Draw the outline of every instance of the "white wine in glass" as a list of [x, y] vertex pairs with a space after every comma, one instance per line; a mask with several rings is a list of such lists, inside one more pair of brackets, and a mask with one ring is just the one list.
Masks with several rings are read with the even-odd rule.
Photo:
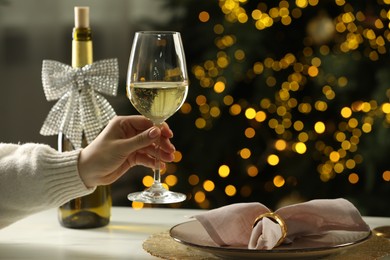
[[[185, 100], [188, 92], [188, 78], [184, 52], [180, 34], [179, 32], [162, 31], [144, 31], [136, 33], [131, 51], [127, 77], [127, 95], [131, 102], [138, 112], [151, 120], [155, 126], [160, 126], [181, 107]], [[156, 144], [156, 160], [154, 172], [154, 181], [151, 187], [143, 191], [128, 194], [128, 199], [132, 201], [163, 204], [180, 202], [186, 199], [185, 194], [169, 191], [161, 184], [160, 167], [160, 151], [159, 144]]]

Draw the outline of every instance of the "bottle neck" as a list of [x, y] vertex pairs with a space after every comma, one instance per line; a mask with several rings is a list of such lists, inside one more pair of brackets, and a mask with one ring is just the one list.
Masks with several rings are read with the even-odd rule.
[[72, 67], [76, 67], [78, 68], [93, 63], [93, 53], [92, 38], [91, 29], [89, 28], [74, 28], [73, 30], [72, 53]]

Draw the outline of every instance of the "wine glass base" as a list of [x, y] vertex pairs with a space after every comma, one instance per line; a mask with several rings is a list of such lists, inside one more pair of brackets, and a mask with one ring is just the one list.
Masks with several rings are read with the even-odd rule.
[[181, 193], [169, 191], [162, 187], [153, 185], [153, 186], [146, 190], [141, 192], [136, 192], [128, 194], [128, 199], [132, 201], [139, 202], [157, 204], [163, 204], [176, 203], [184, 201], [186, 199], [186, 195], [185, 195]]

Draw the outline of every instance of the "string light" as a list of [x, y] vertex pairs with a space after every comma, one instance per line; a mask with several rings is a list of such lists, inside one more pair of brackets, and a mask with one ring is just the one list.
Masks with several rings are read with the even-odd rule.
[[[187, 101], [179, 111], [185, 115], [196, 114], [193, 124], [197, 129], [207, 131], [213, 127], [213, 122], [223, 116], [230, 116], [240, 124], [244, 124], [241, 134], [249, 144], [245, 143], [237, 152], [234, 164], [238, 161], [244, 165], [242, 174], [250, 180], [239, 185], [227, 183], [240, 173], [232, 173], [233, 165], [228, 162], [221, 163], [213, 176], [201, 180], [200, 175], [195, 173], [189, 175], [186, 182], [193, 187], [191, 196], [201, 208], [208, 208], [210, 204], [209, 196], [221, 191], [228, 197], [238, 196], [249, 197], [254, 192], [251, 179], [266, 175], [263, 170], [270, 167], [279, 173], [269, 178], [262, 188], [268, 192], [297, 185], [300, 181], [298, 177], [284, 175], [282, 165], [286, 164], [287, 157], [311, 155], [316, 164], [318, 178], [323, 182], [328, 182], [345, 173], [345, 177], [351, 185], [358, 185], [363, 178], [358, 168], [365, 158], [358, 151], [363, 139], [374, 130], [376, 121], [383, 120], [383, 127], [390, 128], [390, 102], [371, 100], [358, 100], [335, 108], [333, 104], [354, 81], [346, 75], [340, 75], [327, 71], [326, 62], [334, 55], [350, 54], [356, 60], [364, 58], [376, 63], [385, 54], [390, 41], [390, 1], [383, 1], [381, 10], [370, 17], [344, 0], [333, 0], [340, 13], [332, 18], [322, 14], [311, 21], [307, 26], [308, 37], [302, 40], [303, 46], [300, 52], [292, 53], [288, 51], [278, 57], [272, 55], [261, 57], [250, 57], [254, 55], [244, 48], [238, 33], [231, 33], [230, 24], [250, 27], [260, 35], [275, 26], [287, 27], [302, 18], [309, 8], [319, 6], [319, 0], [272, 1], [258, 3], [256, 7], [247, 8], [248, 0], [218, 0], [219, 7], [225, 21], [213, 21], [214, 14], [202, 9], [197, 15], [199, 23], [216, 23], [211, 25], [216, 52], [203, 62], [192, 67], [190, 72], [198, 82], [202, 93], [195, 97], [194, 103]], [[231, 84], [238, 79], [242, 82], [256, 81], [256, 87], [261, 88], [262, 96], [247, 100], [234, 96], [230, 90]], [[273, 134], [261, 154], [252, 143], [261, 137], [262, 128], [269, 128]], [[168, 186], [176, 186], [180, 179], [174, 178], [175, 169], [169, 169], [164, 183]], [[317, 82], [319, 86], [315, 95], [310, 95], [311, 82]], [[390, 170], [382, 171], [382, 181], [390, 182]], [[253, 61], [247, 71], [242, 72], [240, 65], [249, 60]], [[174, 164], [182, 160], [182, 152], [176, 151]], [[143, 182], [145, 186], [151, 186], [151, 180], [145, 176]], [[333, 112], [336, 117], [329, 119], [326, 115]], [[224, 187], [218, 187], [217, 180], [222, 182]], [[384, 95], [390, 96], [390, 90]], [[226, 71], [234, 72], [228, 75]], [[245, 84], [239, 88], [246, 88]], [[309, 116], [315, 120], [308, 120]]]

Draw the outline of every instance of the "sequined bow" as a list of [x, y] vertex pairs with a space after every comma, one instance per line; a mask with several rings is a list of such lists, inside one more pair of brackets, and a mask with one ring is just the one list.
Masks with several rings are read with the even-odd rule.
[[100, 93], [112, 96], [116, 96], [117, 92], [119, 76], [118, 64], [116, 59], [108, 59], [95, 62], [80, 68], [75, 68], [57, 61], [49, 60], [44, 60], [42, 67], [42, 82], [45, 95], [47, 100], [50, 101], [59, 99], [50, 111], [40, 131], [41, 135], [55, 135], [62, 133], [68, 138], [76, 149], [81, 147], [83, 131], [88, 143], [95, 139], [102, 129], [115, 114], [114, 110], [109, 103]]

